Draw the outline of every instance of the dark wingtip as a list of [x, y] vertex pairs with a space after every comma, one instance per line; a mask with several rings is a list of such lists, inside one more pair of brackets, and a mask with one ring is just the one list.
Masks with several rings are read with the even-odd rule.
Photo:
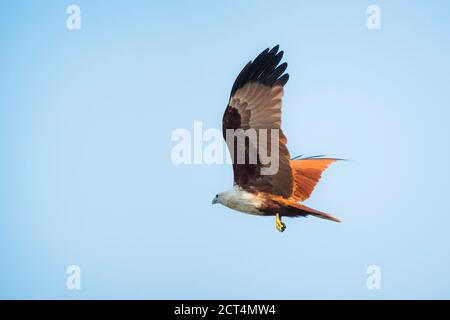
[[270, 86], [284, 86], [289, 79], [289, 74], [284, 73], [287, 67], [287, 62], [280, 65], [284, 52], [279, 50], [279, 44], [270, 49], [267, 48], [260, 53], [255, 59], [245, 66], [239, 74], [234, 83], [231, 92], [231, 96], [233, 96], [235, 92], [249, 82], [255, 82]]
[[288, 75], [287, 73], [282, 76], [275, 82], [274, 83], [273, 85], [275, 86], [279, 85], [277, 86], [283, 86], [284, 88], [284, 85], [288, 82], [289, 78], [289, 73]]

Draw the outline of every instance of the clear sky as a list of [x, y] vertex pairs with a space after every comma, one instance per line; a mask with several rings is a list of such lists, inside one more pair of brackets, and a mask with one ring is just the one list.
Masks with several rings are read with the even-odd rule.
[[[0, 298], [203, 298], [332, 299], [450, 298], [450, 207], [449, 200], [450, 176], [450, 89], [449, 1], [239, 1], [56, 1], [0, 1]], [[192, 131], [195, 120], [202, 121], [204, 128], [219, 128], [233, 81], [243, 65], [264, 49], [278, 44], [283, 48], [291, 77], [285, 88], [283, 125], [292, 155], [328, 155], [352, 160], [331, 166], [307, 205], [341, 217], [341, 224], [313, 218], [286, 219], [287, 229], [283, 234], [276, 231], [273, 217], [258, 217], [241, 214], [210, 203], [215, 194], [232, 187], [232, 168], [228, 165], [175, 165], [171, 160], [171, 132], [182, 127]], [[76, 3], [81, 9], [81, 30], [66, 29], [66, 7]], [[373, 3], [381, 8], [381, 30], [368, 30], [366, 8]], [[68, 290], [66, 268], [72, 264], [81, 268], [81, 290]], [[366, 267], [377, 264], [381, 271], [381, 290], [368, 290]]]

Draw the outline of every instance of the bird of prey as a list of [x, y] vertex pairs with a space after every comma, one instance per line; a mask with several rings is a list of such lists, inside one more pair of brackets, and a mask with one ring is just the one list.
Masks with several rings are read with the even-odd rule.
[[[281, 117], [282, 97], [284, 93], [284, 87], [290, 76], [286, 73], [287, 63], [280, 64], [283, 54], [278, 45], [271, 49], [267, 49], [260, 53], [254, 60], [247, 63], [237, 77], [232, 88], [229, 101], [223, 116], [222, 125], [223, 135], [231, 155], [234, 177], [234, 185], [232, 189], [218, 194], [213, 199], [212, 204], [218, 203], [235, 210], [250, 214], [276, 217], [276, 227], [278, 231], [283, 232], [287, 226], [282, 221], [282, 217], [304, 217], [309, 215], [337, 222], [341, 221], [329, 214], [308, 207], [300, 203], [309, 198], [324, 171], [331, 164], [339, 159], [318, 156], [305, 158], [297, 157], [292, 159], [286, 145], [287, 140], [281, 129]], [[246, 161], [238, 161], [239, 152], [235, 152], [238, 145], [238, 136], [233, 136], [232, 140], [226, 138], [228, 130], [237, 131], [254, 130], [257, 134], [256, 140], [244, 135], [243, 152]], [[270, 161], [278, 161], [277, 166], [278, 170], [272, 174], [262, 174], [271, 164], [263, 160], [263, 150], [268, 155], [272, 145], [278, 145], [273, 154], [278, 156]], [[259, 134], [263, 131], [274, 131], [278, 133], [278, 139], [275, 144], [267, 138], [262, 144], [262, 139]], [[251, 152], [256, 152], [256, 160], [250, 162]]]

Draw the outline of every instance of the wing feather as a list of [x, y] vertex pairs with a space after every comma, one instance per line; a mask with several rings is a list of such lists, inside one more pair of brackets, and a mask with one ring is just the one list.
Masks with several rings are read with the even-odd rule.
[[[234, 83], [231, 92], [230, 99], [223, 118], [223, 135], [226, 140], [226, 129], [255, 129], [259, 137], [260, 130], [278, 130], [279, 138], [278, 157], [270, 154], [271, 147], [270, 132], [267, 133], [267, 145], [263, 146], [262, 150], [258, 150], [257, 163], [249, 163], [239, 164], [236, 160], [237, 153], [230, 150], [236, 150], [236, 141], [226, 141], [233, 157], [234, 183], [251, 192], [268, 192], [288, 198], [293, 193], [293, 177], [290, 162], [290, 155], [286, 146], [287, 140], [281, 129], [281, 117], [282, 99], [284, 92], [283, 87], [289, 79], [288, 74], [284, 74], [288, 63], [279, 64], [283, 56], [283, 51], [278, 52], [279, 46], [270, 49], [266, 49], [252, 62], [248, 63], [239, 74]], [[278, 171], [272, 175], [261, 175], [261, 169], [271, 164], [263, 164], [261, 160], [262, 152], [272, 157], [272, 161], [278, 161]], [[245, 156], [248, 161], [251, 150], [256, 150], [260, 140], [248, 142], [245, 146]]]

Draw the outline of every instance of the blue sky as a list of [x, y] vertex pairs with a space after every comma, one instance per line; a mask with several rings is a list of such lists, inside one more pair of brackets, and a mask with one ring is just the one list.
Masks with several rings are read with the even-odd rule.
[[[341, 299], [450, 298], [449, 222], [450, 152], [450, 92], [449, 3], [444, 1], [339, 1], [242, 1], [238, 4], [224, 1], [78, 1], [2, 2], [0, 10], [0, 298], [50, 298], [73, 299], [113, 298], [248, 299]], [[225, 165], [174, 165], [171, 161], [171, 133], [178, 128], [193, 130], [194, 120], [202, 121], [205, 128], [219, 128], [232, 84], [241, 67], [262, 50], [280, 43], [291, 77], [285, 89], [283, 124], [292, 154], [324, 154], [353, 160], [332, 165], [306, 205], [340, 216], [344, 223], [336, 224], [320, 219], [286, 219], [287, 230], [282, 234], [275, 230], [274, 219], [241, 214], [210, 203], [215, 194], [232, 186], [232, 169]], [[366, 7], [374, 3], [381, 8], [382, 30], [366, 29]], [[66, 7], [74, 3], [81, 7], [81, 30], [66, 29]], [[66, 267], [77, 264], [81, 270], [81, 290], [66, 289]], [[370, 291], [366, 286], [368, 265], [377, 265], [381, 268], [382, 289]]]

